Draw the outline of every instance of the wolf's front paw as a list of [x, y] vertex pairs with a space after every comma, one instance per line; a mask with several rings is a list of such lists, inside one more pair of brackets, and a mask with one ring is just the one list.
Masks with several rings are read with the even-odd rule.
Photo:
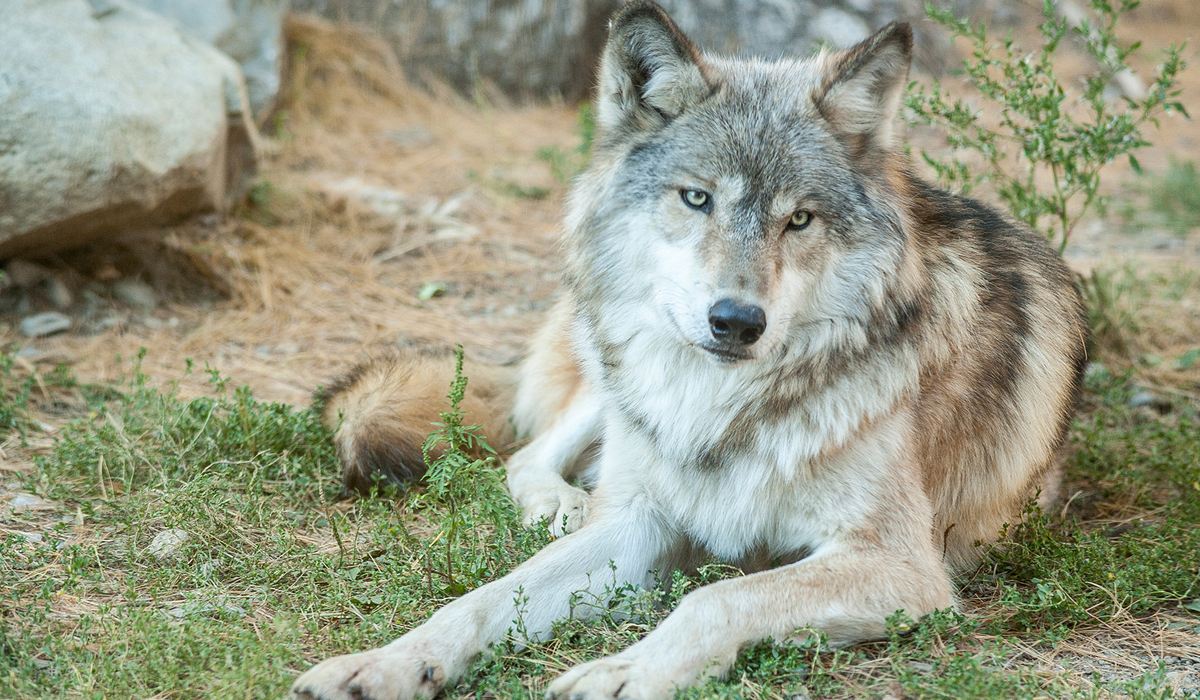
[[367, 652], [334, 657], [315, 666], [296, 680], [291, 689], [291, 700], [409, 700], [417, 698], [433, 698], [440, 690], [446, 679], [445, 669], [438, 661], [415, 653], [377, 649]]
[[572, 486], [556, 476], [557, 484], [549, 481], [540, 483], [537, 488], [527, 490], [524, 494], [513, 494], [525, 513], [525, 525], [534, 525], [544, 520], [551, 534], [555, 537], [560, 537], [576, 530], [582, 525], [587, 515], [589, 494], [583, 490]]
[[660, 669], [655, 669], [636, 659], [613, 656], [574, 667], [551, 684], [545, 696], [547, 700], [664, 700], [673, 697], [676, 684]]

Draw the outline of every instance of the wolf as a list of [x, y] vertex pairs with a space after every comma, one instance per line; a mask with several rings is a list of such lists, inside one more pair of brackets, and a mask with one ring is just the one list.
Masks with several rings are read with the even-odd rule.
[[[535, 639], [548, 637], [555, 619], [588, 612], [569, 606], [577, 591], [604, 597], [614, 583], [653, 586], [657, 574], [719, 558], [747, 573], [691, 591], [656, 629], [622, 652], [577, 666], [550, 683], [547, 698], [659, 699], [729, 669], [740, 649], [762, 640], [788, 640], [819, 631], [835, 646], [881, 637], [888, 617], [900, 609], [913, 618], [957, 604], [952, 580], [1035, 499], [1048, 505], [1058, 489], [1060, 457], [1085, 367], [1086, 323], [1073, 275], [1043, 238], [977, 201], [936, 189], [914, 175], [897, 122], [912, 56], [912, 29], [895, 22], [847, 50], [769, 61], [703, 54], [655, 3], [630, 2], [613, 17], [599, 66], [595, 155], [568, 198], [564, 292], [536, 337], [513, 390], [492, 369], [476, 372], [483, 390], [466, 410], [502, 435], [507, 402], [514, 430], [533, 438], [507, 462], [511, 493], [532, 520], [547, 518], [557, 538], [512, 573], [462, 596], [386, 647], [326, 660], [295, 680], [292, 697], [312, 700], [433, 697], [521, 618], [522, 631]], [[327, 404], [350, 485], [365, 484], [375, 471], [410, 479], [419, 471], [418, 445], [442, 391], [446, 362], [392, 356], [370, 364], [335, 387]], [[595, 483], [591, 493], [569, 483], [580, 475]]]

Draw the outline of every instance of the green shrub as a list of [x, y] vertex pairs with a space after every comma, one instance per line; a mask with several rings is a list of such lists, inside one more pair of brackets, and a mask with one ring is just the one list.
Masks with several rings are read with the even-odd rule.
[[[1113, 76], [1126, 70], [1140, 43], [1122, 46], [1115, 35], [1119, 18], [1138, 6], [1139, 0], [1090, 0], [1099, 23], [1072, 28], [1057, 14], [1053, 0], [1044, 0], [1041, 45], [1031, 52], [1017, 45], [1011, 36], [998, 42], [989, 36], [983, 23], [975, 24], [954, 15], [952, 11], [927, 5], [927, 15], [971, 46], [971, 54], [962, 64], [963, 74], [979, 101], [951, 97], [938, 82], [928, 86], [911, 83], [907, 101], [914, 123], [931, 125], [947, 135], [949, 145], [961, 153], [944, 157], [926, 152], [921, 155], [944, 183], [967, 192], [986, 182], [1016, 218], [1044, 233], [1064, 250], [1077, 223], [1091, 207], [1105, 204], [1099, 189], [1104, 166], [1124, 156], [1135, 169], [1141, 169], [1133, 152], [1148, 145], [1144, 130], [1166, 113], [1187, 113], [1179, 99], [1177, 76], [1184, 67], [1181, 47], [1170, 47], [1154, 75], [1145, 96], [1123, 98], [1119, 106], [1111, 105], [1105, 90]], [[1055, 59], [1068, 37], [1077, 39], [1101, 69], [1085, 78], [1082, 93], [1073, 91], [1055, 69]], [[968, 162], [957, 157], [965, 153], [973, 156]]]

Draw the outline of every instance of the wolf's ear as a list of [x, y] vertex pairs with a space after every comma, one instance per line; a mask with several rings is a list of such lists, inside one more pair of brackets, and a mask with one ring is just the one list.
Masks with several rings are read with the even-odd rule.
[[710, 88], [698, 50], [679, 29], [664, 10], [653, 2], [635, 1], [628, 4], [614, 16], [610, 23], [610, 34], [601, 60], [597, 98], [598, 124], [604, 130], [642, 130], [661, 126], [680, 114], [686, 107], [703, 98]]
[[893, 145], [894, 123], [906, 85], [912, 57], [912, 30], [908, 23], [891, 23], [860, 43], [827, 59], [825, 78], [813, 97], [816, 107], [833, 128], [848, 141], [855, 153], [860, 155], [873, 149], [889, 150]]

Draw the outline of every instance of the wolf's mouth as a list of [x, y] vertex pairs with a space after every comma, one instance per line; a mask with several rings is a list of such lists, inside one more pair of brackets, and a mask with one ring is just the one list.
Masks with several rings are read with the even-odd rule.
[[723, 364], [732, 364], [751, 359], [753, 355], [747, 352], [739, 352], [726, 347], [693, 341], [683, 329], [672, 313], [667, 312], [666, 317], [681, 339], [690, 346], [703, 351], [716, 359]]
[[737, 352], [724, 348], [698, 344], [697, 347], [703, 350], [716, 358], [723, 363], [734, 363], [750, 359], [751, 355], [749, 353]]

